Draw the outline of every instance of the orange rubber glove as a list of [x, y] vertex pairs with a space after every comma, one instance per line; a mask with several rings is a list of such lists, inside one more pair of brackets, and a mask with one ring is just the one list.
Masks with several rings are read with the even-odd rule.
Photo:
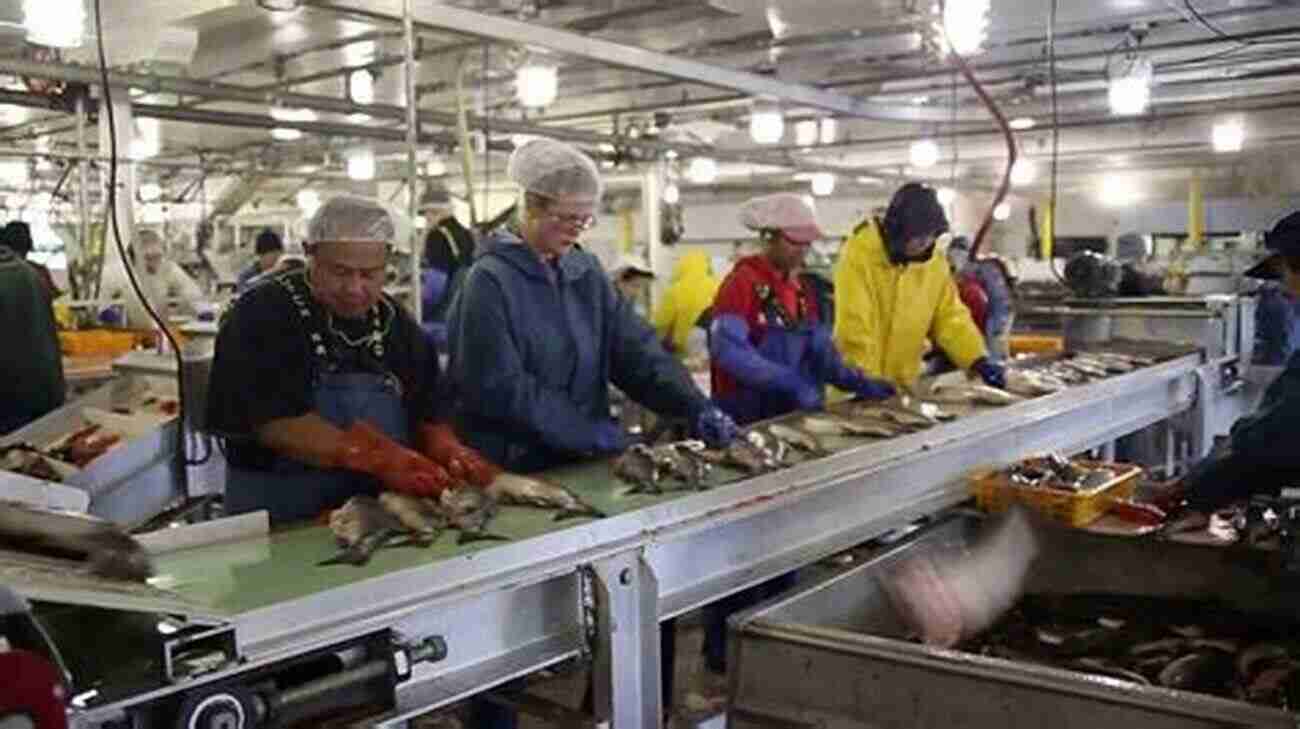
[[460, 442], [451, 426], [442, 422], [435, 424], [422, 424], [419, 428], [419, 440], [421, 452], [445, 468], [453, 478], [465, 481], [483, 487], [490, 485], [502, 469], [485, 458], [479, 453]]
[[389, 490], [430, 497], [437, 496], [454, 482], [444, 468], [415, 451], [401, 445], [367, 422], [357, 420], [345, 431], [335, 456], [335, 466], [374, 476]]

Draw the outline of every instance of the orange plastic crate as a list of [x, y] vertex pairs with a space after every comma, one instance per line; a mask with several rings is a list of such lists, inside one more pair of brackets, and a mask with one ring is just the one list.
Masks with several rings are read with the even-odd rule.
[[1142, 472], [1141, 467], [1130, 464], [1078, 460], [1074, 462], [1087, 468], [1107, 468], [1116, 471], [1115, 477], [1100, 486], [1084, 491], [1075, 492], [1049, 488], [1028, 486], [1012, 483], [1009, 474], [1002, 470], [983, 473], [972, 478], [972, 492], [980, 509], [992, 513], [1004, 511], [1014, 502], [1023, 503], [1057, 521], [1078, 527], [1091, 523], [1107, 512], [1113, 499], [1129, 499], [1135, 494], [1138, 478]]
[[136, 331], [95, 329], [97, 330], [67, 331], [58, 332], [62, 353], [68, 356], [115, 356], [126, 353], [134, 348], [139, 340], [139, 335]]
[[1064, 350], [1064, 337], [1052, 335], [1032, 335], [1018, 334], [1010, 336], [1008, 345], [1011, 355], [1024, 354], [1058, 353]]

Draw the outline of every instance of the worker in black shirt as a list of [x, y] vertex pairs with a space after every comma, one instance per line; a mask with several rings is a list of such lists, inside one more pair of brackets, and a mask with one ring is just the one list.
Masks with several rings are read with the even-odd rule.
[[411, 315], [381, 290], [395, 228], [391, 215], [375, 200], [342, 195], [323, 203], [309, 224], [307, 248], [311, 260], [305, 270], [285, 272], [240, 297], [219, 330], [208, 400], [209, 429], [225, 439], [228, 462], [225, 502], [227, 514], [267, 509], [273, 524], [310, 519], [354, 496], [385, 488], [431, 497], [458, 480], [488, 485], [498, 469], [461, 443], [444, 420], [448, 404], [441, 391], [438, 364]]
[[424, 217], [427, 227], [423, 264], [425, 268], [433, 268], [445, 274], [447, 283], [443, 294], [433, 307], [432, 318], [438, 321], [444, 320], [446, 309], [459, 281], [457, 274], [467, 270], [472, 263], [476, 252], [475, 238], [472, 233], [459, 222], [452, 212], [450, 192], [438, 183], [427, 186], [421, 198], [418, 210]]

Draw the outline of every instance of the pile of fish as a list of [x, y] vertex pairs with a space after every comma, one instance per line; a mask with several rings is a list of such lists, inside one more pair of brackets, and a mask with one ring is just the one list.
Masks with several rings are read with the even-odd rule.
[[1249, 615], [1220, 604], [1190, 599], [1101, 594], [1048, 595], [1030, 594], [989, 630], [958, 647], [962, 650], [1020, 662], [1048, 665], [1143, 685], [1186, 690], [1293, 710], [1300, 709], [1300, 625], [1273, 617]]
[[[1064, 386], [1080, 384], [1134, 371], [1139, 368], [1156, 364], [1157, 360], [1152, 357], [1111, 352], [1089, 352], [1070, 354], [1060, 358], [1034, 365], [1017, 366], [1015, 370], [1025, 375], [1038, 378], [1041, 384], [1054, 387], [1058, 385]], [[1009, 375], [1008, 386], [1012, 385], [1012, 379]]]
[[154, 573], [148, 554], [139, 543], [114, 523], [85, 514], [36, 507], [16, 502], [0, 500], [0, 548], [72, 560], [82, 564], [87, 572], [95, 576], [126, 581], [143, 581]]
[[339, 553], [319, 563], [365, 565], [377, 549], [390, 545], [430, 546], [449, 528], [458, 530], [457, 544], [488, 540], [505, 540], [509, 538], [487, 531], [488, 524], [497, 514], [501, 504], [556, 510], [556, 520], [581, 516], [599, 518], [605, 515], [562, 486], [539, 478], [502, 473], [486, 489], [468, 485], [463, 485], [443, 491], [438, 498], [419, 497], [395, 492], [383, 492], [379, 497], [355, 496], [329, 515], [329, 526], [340, 548]]
[[1012, 483], [1023, 486], [1054, 489], [1077, 492], [1098, 487], [1114, 479], [1118, 473], [1110, 467], [1090, 467], [1071, 460], [1058, 453], [1050, 453], [1046, 456], [1029, 458], [1019, 461], [1008, 468], [1007, 472]]

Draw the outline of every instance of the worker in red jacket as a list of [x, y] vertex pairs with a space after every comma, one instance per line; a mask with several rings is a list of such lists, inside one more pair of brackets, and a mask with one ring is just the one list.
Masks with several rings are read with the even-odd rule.
[[760, 254], [740, 259], [723, 283], [714, 302], [710, 339], [714, 400], [741, 425], [798, 410], [815, 410], [821, 408], [827, 383], [859, 397], [882, 399], [895, 393], [891, 384], [868, 377], [859, 370], [846, 365], [832, 341], [829, 325], [821, 319], [815, 290], [799, 276], [807, 252], [814, 240], [823, 237], [810, 204], [801, 195], [779, 193], [750, 199], [742, 207], [740, 217], [743, 225], [758, 232], [764, 247]]

